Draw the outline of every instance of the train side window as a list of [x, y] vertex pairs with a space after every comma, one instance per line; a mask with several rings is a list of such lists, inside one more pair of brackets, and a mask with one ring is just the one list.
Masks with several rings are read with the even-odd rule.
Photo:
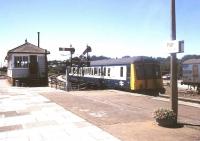
[[84, 74], [85, 70], [83, 68], [82, 70], [82, 76], [84, 76]]
[[80, 72], [79, 73], [79, 68], [77, 68], [77, 72], [75, 73], [79, 74]]
[[73, 74], [75, 74], [75, 68], [73, 68]]
[[127, 66], [127, 78], [130, 78], [130, 66]]
[[110, 76], [110, 72], [111, 72], [110, 68], [108, 68], [108, 76]]
[[104, 72], [103, 70], [104, 74], [103, 72], [104, 76], [106, 76], [106, 67], [104, 67]]
[[89, 68], [89, 75], [91, 75], [91, 68]]
[[97, 73], [97, 68], [94, 68], [94, 75], [98, 74]]
[[99, 76], [101, 76], [101, 68], [99, 68], [98, 71]]
[[120, 77], [123, 77], [123, 67], [120, 67]]
[[71, 73], [71, 69], [65, 68], [68, 69], [69, 72], [67, 73]]
[[91, 68], [91, 73], [93, 76], [93, 68]]

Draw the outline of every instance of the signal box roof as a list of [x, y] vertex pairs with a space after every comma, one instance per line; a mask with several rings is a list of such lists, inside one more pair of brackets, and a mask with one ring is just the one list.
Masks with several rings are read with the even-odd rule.
[[135, 57], [124, 58], [116, 59], [107, 59], [103, 60], [91, 61], [90, 65], [93, 66], [101, 66], [116, 65], [123, 65], [130, 64], [138, 62], [146, 62], [146, 63], [154, 61], [152, 62], [156, 62], [156, 60], [150, 57], [142, 56], [137, 56]]
[[39, 47], [28, 42], [25, 42], [25, 43], [15, 48], [8, 51], [8, 54], [13, 53], [26, 53], [41, 54], [50, 54], [50, 52], [49, 51], [45, 52], [45, 49], [39, 48]]

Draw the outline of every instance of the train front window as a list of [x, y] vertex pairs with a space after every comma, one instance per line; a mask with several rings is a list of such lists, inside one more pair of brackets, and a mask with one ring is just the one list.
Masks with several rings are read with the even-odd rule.
[[157, 78], [161, 78], [160, 66], [159, 65], [155, 65], [155, 77]]
[[140, 80], [144, 79], [144, 70], [143, 65], [139, 65], [141, 64], [135, 66], [136, 72], [136, 76], [138, 80]]
[[145, 77], [147, 79], [153, 79], [154, 77], [154, 73], [155, 75], [153, 65], [151, 64], [146, 64], [144, 65]]
[[160, 72], [160, 67], [159, 65], [151, 64], [138, 64], [140, 65], [136, 65], [136, 75], [138, 80], [147, 79], [156, 79], [161, 77]]

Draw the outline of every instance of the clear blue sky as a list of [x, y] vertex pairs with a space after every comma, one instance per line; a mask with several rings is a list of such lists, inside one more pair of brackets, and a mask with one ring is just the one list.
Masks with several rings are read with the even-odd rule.
[[[170, 40], [170, 0], [0, 0], [0, 53], [1, 51], [0, 62], [2, 62], [6, 55], [7, 51], [24, 43], [24, 41], [27, 37], [29, 43], [30, 42], [37, 45], [37, 32], [41, 31], [41, 47], [48, 49], [51, 53], [48, 59], [65, 59], [66, 57], [62, 56], [58, 50], [58, 46], [67, 47], [71, 44], [77, 49], [75, 55], [79, 55], [85, 48], [88, 43], [93, 49], [91, 55], [102, 55], [112, 57], [121, 57], [127, 55], [131, 56], [142, 55], [157, 57], [165, 57], [169, 55], [168, 53], [164, 51], [164, 47], [167, 41]], [[200, 35], [200, 0], [176, 0], [177, 35], [177, 39], [185, 40], [185, 53], [178, 54], [179, 59], [182, 55], [190, 54], [200, 54], [200, 45], [199, 41]]]

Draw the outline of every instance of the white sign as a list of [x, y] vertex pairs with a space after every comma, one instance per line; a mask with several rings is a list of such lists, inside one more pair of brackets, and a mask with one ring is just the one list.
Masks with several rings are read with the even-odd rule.
[[181, 41], [173, 40], [168, 42], [167, 43], [167, 49], [168, 53], [183, 53], [184, 51], [184, 41], [183, 40]]

